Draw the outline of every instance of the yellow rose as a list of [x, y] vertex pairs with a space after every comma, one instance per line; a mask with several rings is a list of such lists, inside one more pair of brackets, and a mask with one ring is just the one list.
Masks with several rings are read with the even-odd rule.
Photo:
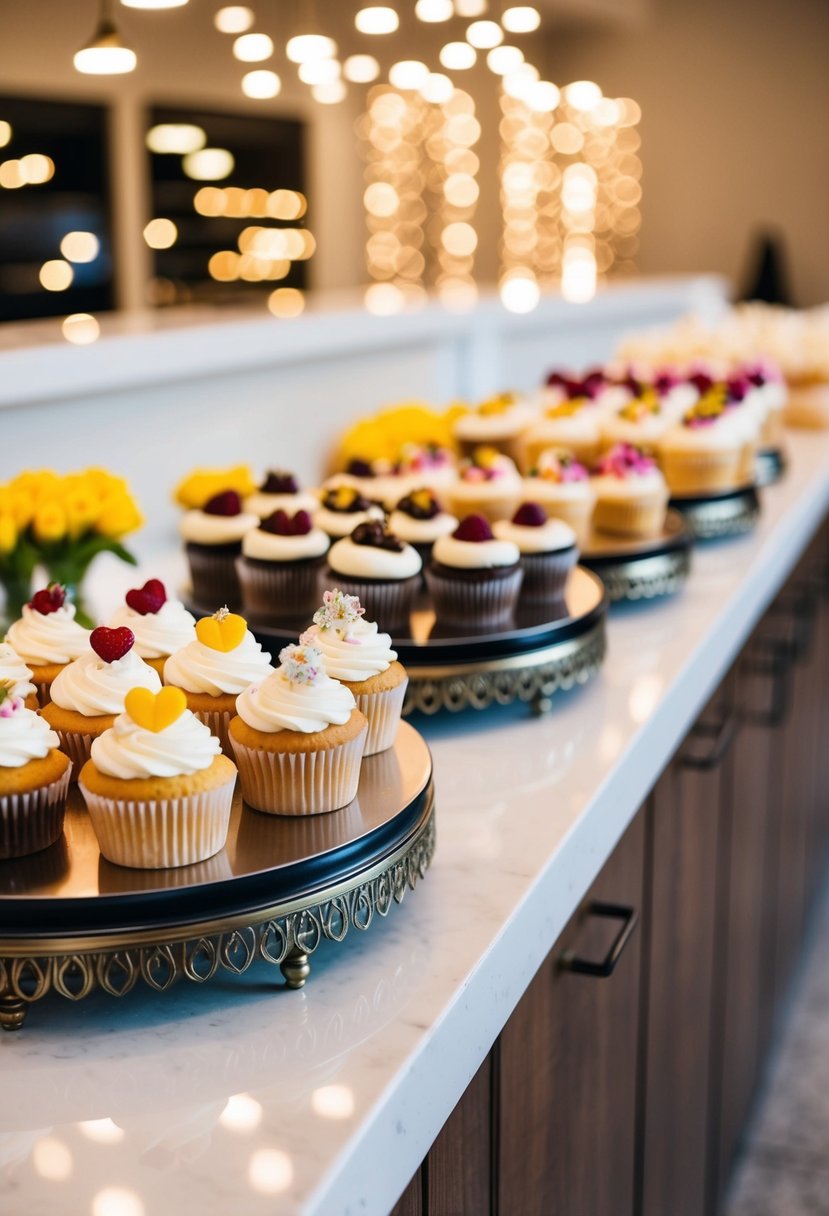
[[100, 513], [94, 528], [100, 535], [112, 539], [117, 539], [141, 527], [144, 521], [133, 499], [123, 491], [117, 490], [104, 500], [100, 507]]
[[6, 514], [0, 515], [0, 555], [5, 555], [11, 552], [15, 548], [18, 537], [18, 531], [13, 518]]
[[175, 501], [185, 508], [200, 508], [213, 496], [226, 490], [234, 490], [243, 498], [252, 494], [256, 488], [250, 468], [244, 464], [226, 469], [196, 469], [179, 483], [175, 491]]
[[60, 541], [66, 535], [67, 527], [67, 520], [66, 513], [62, 505], [55, 500], [42, 502], [36, 509], [32, 524], [35, 537], [39, 542], [48, 544]]
[[397, 461], [403, 447], [408, 444], [424, 446], [431, 444], [451, 450], [455, 447], [452, 435], [452, 423], [464, 407], [454, 404], [442, 414], [419, 402], [401, 404], [383, 411], [374, 417], [358, 421], [343, 437], [337, 457], [337, 464], [344, 467], [353, 459]]
[[117, 491], [129, 494], [129, 486], [126, 479], [114, 475], [104, 469], [97, 467], [92, 467], [78, 475], [81, 482], [89, 491], [97, 495], [98, 499], [102, 501]]
[[38, 504], [45, 499], [52, 499], [60, 496], [62, 479], [53, 470], [37, 470], [21, 473], [9, 483], [9, 488], [14, 492], [18, 491], [32, 498]]
[[71, 539], [76, 539], [84, 533], [93, 527], [101, 511], [101, 504], [98, 494], [92, 487], [86, 486], [81, 482], [72, 485], [67, 491], [64, 500], [68, 531]]

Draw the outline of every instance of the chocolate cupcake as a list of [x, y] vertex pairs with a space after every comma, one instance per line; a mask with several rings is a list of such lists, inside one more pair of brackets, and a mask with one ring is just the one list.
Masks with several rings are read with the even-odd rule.
[[314, 526], [321, 529], [334, 541], [350, 535], [356, 526], [369, 520], [382, 520], [384, 513], [382, 505], [376, 501], [366, 497], [356, 486], [346, 483], [341, 483], [323, 490], [319, 506], [313, 517]]
[[563, 595], [569, 573], [577, 561], [578, 551], [575, 531], [561, 520], [548, 517], [546, 511], [538, 503], [523, 503], [510, 521], [498, 521], [492, 528], [498, 540], [511, 541], [518, 546], [523, 577], [521, 589], [521, 602], [542, 602], [559, 600]]
[[281, 508], [244, 536], [242, 547], [242, 556], [236, 561], [246, 615], [260, 620], [276, 617], [295, 616], [313, 611], [318, 601], [318, 583], [330, 542], [325, 532], [313, 526], [311, 516], [303, 509], [290, 516]]
[[310, 491], [302, 491], [296, 478], [292, 473], [283, 471], [269, 471], [259, 488], [244, 500], [244, 511], [256, 515], [261, 519], [266, 519], [280, 509], [292, 515], [299, 511], [314, 512], [319, 505], [316, 495]]
[[191, 573], [193, 596], [196, 603], [208, 607], [224, 604], [234, 608], [241, 606], [241, 591], [235, 564], [242, 551], [242, 541], [246, 532], [259, 525], [258, 516], [243, 510], [241, 499], [236, 491], [228, 490], [211, 497], [201, 510], [190, 510], [184, 516], [180, 525]]
[[454, 531], [458, 523], [457, 518], [444, 510], [432, 491], [425, 487], [414, 490], [399, 500], [389, 519], [390, 529], [398, 538], [414, 547], [425, 565], [430, 560], [433, 544], [440, 536], [447, 535]]
[[453, 534], [438, 539], [433, 548], [432, 560], [426, 570], [426, 580], [438, 619], [469, 627], [502, 625], [508, 622], [515, 610], [523, 577], [518, 546], [513, 541], [496, 539], [487, 519], [479, 515], [469, 515], [463, 519]]
[[381, 628], [393, 632], [407, 625], [412, 605], [420, 585], [421, 558], [413, 547], [403, 542], [379, 520], [369, 520], [357, 526], [351, 534], [333, 545], [328, 556], [327, 581], [347, 594], [357, 596], [371, 619], [376, 620]]

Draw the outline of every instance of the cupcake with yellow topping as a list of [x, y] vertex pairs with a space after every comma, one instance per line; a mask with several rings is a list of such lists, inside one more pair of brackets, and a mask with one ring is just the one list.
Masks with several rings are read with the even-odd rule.
[[36, 686], [31, 682], [33, 672], [23, 661], [10, 644], [5, 642], [0, 644], [0, 685], [8, 688], [12, 696], [23, 700], [27, 708], [37, 710], [39, 706]]
[[110, 625], [114, 628], [125, 627], [131, 630], [135, 637], [135, 652], [161, 675], [167, 658], [195, 638], [195, 619], [180, 601], [168, 599], [165, 585], [159, 579], [150, 579], [141, 587], [127, 591], [124, 605], [114, 612]]
[[349, 535], [359, 524], [372, 520], [383, 520], [384, 513], [382, 505], [366, 497], [356, 485], [349, 482], [340, 482], [323, 487], [319, 506], [312, 516], [314, 526], [325, 532], [333, 541]]
[[10, 626], [5, 640], [31, 670], [40, 705], [48, 704], [52, 682], [64, 668], [88, 650], [90, 632], [75, 621], [75, 606], [67, 601], [64, 586], [52, 583], [48, 588], [38, 591], [27, 605], [23, 606], [21, 618]]
[[463, 456], [472, 456], [476, 448], [483, 445], [494, 447], [515, 461], [519, 460], [522, 434], [536, 417], [537, 412], [525, 399], [514, 393], [503, 392], [484, 401], [474, 408], [458, 416], [453, 423], [453, 435]]
[[234, 763], [222, 754], [218, 739], [187, 709], [186, 697], [180, 690], [167, 687], [155, 693], [142, 687], [130, 690], [126, 695], [124, 712], [117, 717], [112, 726], [93, 742], [91, 756], [81, 771], [79, 783], [103, 857], [114, 864], [145, 869], [159, 869], [194, 864], [213, 856], [225, 845], [237, 772]]
[[592, 465], [600, 452], [602, 412], [589, 395], [573, 397], [567, 397], [546, 407], [539, 418], [527, 431], [524, 437], [523, 468], [528, 469], [536, 465], [540, 453], [550, 447], [568, 448], [578, 461], [588, 466]]
[[654, 455], [660, 440], [675, 420], [675, 416], [665, 408], [660, 394], [654, 386], [642, 387], [629, 401], [605, 415], [601, 424], [601, 448], [606, 452], [621, 442], [633, 445], [649, 455]]
[[41, 716], [26, 707], [22, 698], [14, 693], [12, 683], [0, 681], [0, 859], [21, 857], [50, 847], [62, 834], [66, 798], [70, 780], [71, 762], [59, 749], [59, 738]]
[[479, 445], [470, 457], [460, 462], [458, 479], [446, 494], [447, 502], [450, 512], [459, 518], [472, 514], [482, 515], [492, 522], [501, 518], [509, 518], [517, 507], [521, 491], [521, 479], [514, 461], [493, 447]]
[[415, 548], [424, 564], [429, 560], [434, 542], [441, 536], [449, 534], [457, 527], [458, 521], [455, 516], [444, 510], [432, 491], [425, 487], [415, 489], [398, 501], [389, 518], [389, 528], [399, 539]]
[[567, 449], [551, 448], [541, 452], [535, 465], [530, 468], [523, 482], [522, 493], [522, 502], [535, 502], [542, 506], [548, 514], [568, 524], [575, 532], [579, 545], [584, 546], [589, 535], [596, 498], [587, 467], [577, 460], [573, 453]]
[[245, 802], [256, 810], [279, 815], [312, 815], [337, 810], [349, 804], [356, 796], [368, 728], [365, 716], [357, 709], [354, 695], [344, 685], [326, 674], [321, 652], [311, 645], [286, 646], [280, 653], [280, 666], [272, 675], [240, 695], [237, 702], [238, 715], [231, 720], [230, 733]]
[[681, 421], [667, 432], [659, 443], [659, 462], [672, 495], [692, 496], [733, 490], [752, 479], [750, 467], [757, 436], [756, 421], [729, 408], [727, 402], [727, 386], [723, 383], [713, 383], [701, 393], [697, 402], [684, 413]]
[[630, 538], [649, 538], [658, 535], [664, 524], [669, 495], [666, 483], [654, 460], [642, 453], [640, 449], [628, 444], [619, 444], [603, 457], [595, 469], [592, 481], [597, 500], [592, 524], [597, 531]]

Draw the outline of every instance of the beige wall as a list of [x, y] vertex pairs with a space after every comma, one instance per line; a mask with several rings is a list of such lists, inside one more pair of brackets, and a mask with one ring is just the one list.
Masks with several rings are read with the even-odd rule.
[[594, 78], [608, 94], [633, 96], [642, 105], [643, 219], [639, 265], [642, 272], [718, 271], [743, 281], [750, 233], [759, 226], [773, 226], [783, 233], [789, 253], [791, 287], [797, 304], [812, 304], [829, 299], [829, 242], [825, 233], [829, 208], [829, 149], [825, 129], [829, 111], [829, 2], [819, 0], [652, 0], [650, 14], [634, 26], [569, 33], [560, 28], [548, 41], [548, 66], [554, 80]]

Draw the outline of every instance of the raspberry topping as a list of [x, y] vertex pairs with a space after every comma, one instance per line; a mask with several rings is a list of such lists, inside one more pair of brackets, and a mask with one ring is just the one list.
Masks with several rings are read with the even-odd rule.
[[480, 543], [494, 539], [494, 535], [487, 519], [481, 515], [471, 514], [462, 519], [452, 536], [456, 539], [474, 543]]
[[57, 611], [64, 605], [66, 596], [64, 587], [58, 583], [50, 584], [48, 588], [37, 591], [30, 602], [28, 606], [42, 615], [48, 615]]
[[542, 527], [547, 521], [548, 516], [543, 507], [536, 503], [530, 502], [526, 502], [519, 507], [512, 519], [512, 523], [518, 526], [525, 527]]
[[230, 517], [242, 514], [242, 503], [239, 494], [233, 490], [226, 490], [215, 495], [206, 502], [203, 508], [204, 512], [210, 515]]
[[296, 494], [299, 489], [298, 483], [291, 473], [280, 471], [269, 471], [264, 482], [260, 487], [261, 493], [274, 494]]
[[356, 544], [382, 549], [394, 552], [402, 552], [404, 547], [401, 541], [387, 529], [383, 521], [377, 520], [370, 520], [358, 525], [351, 534], [351, 540]]
[[97, 655], [105, 662], [112, 663], [124, 657], [132, 648], [135, 642], [135, 637], [132, 631], [126, 627], [120, 627], [114, 629], [102, 626], [93, 630], [90, 636], [90, 644]]
[[307, 511], [301, 510], [291, 516], [285, 511], [280, 508], [260, 523], [260, 530], [270, 534], [284, 536], [297, 536], [310, 534], [313, 525], [311, 517]]
[[126, 603], [134, 611], [143, 616], [157, 613], [167, 600], [166, 591], [162, 582], [157, 579], [149, 579], [142, 588], [129, 590], [126, 594]]
[[711, 376], [704, 372], [697, 372], [692, 374], [688, 377], [688, 381], [694, 386], [701, 395], [706, 393], [714, 386], [714, 380]]
[[753, 382], [747, 377], [739, 375], [730, 378], [727, 383], [728, 402], [742, 402], [750, 391]]

